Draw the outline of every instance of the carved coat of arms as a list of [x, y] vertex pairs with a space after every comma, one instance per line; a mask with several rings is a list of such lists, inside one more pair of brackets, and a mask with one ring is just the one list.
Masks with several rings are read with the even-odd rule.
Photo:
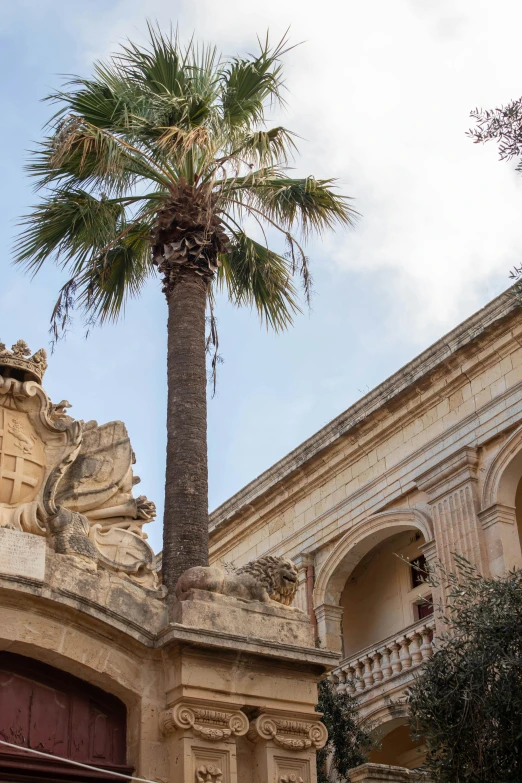
[[100, 426], [95, 422], [78, 422], [67, 414], [67, 400], [53, 406], [41, 384], [47, 364], [45, 352], [41, 350], [32, 356], [25, 342], [19, 341], [9, 351], [0, 341], [0, 525], [50, 538], [56, 553], [70, 555], [90, 570], [105, 568], [154, 590], [158, 585], [153, 552], [141, 527], [155, 517], [155, 505], [142, 496], [134, 498], [132, 490], [139, 479], [133, 475], [134, 456], [125, 426], [121, 421]]

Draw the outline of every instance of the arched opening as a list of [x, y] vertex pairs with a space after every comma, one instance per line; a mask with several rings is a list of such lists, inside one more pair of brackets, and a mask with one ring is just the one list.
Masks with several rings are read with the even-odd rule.
[[[349, 609], [346, 613], [346, 618], [342, 621], [349, 595], [342, 596], [355, 571], [361, 563], [366, 562], [365, 558], [393, 537], [401, 533], [407, 534], [408, 538], [414, 537], [416, 541], [415, 553], [422, 554], [419, 548], [423, 542], [433, 542], [433, 532], [430, 518], [416, 508], [398, 508], [382, 512], [366, 519], [364, 523], [348, 531], [328, 557], [318, 574], [314, 592], [314, 606], [318, 627], [318, 635], [322, 643], [326, 648], [340, 652], [344, 657], [347, 653], [344, 642], [349, 622]], [[351, 642], [347, 639], [349, 649], [353, 649]], [[401, 631], [401, 626], [391, 632]], [[379, 634], [379, 640], [386, 638]], [[412, 603], [417, 599], [413, 595]]]
[[365, 554], [352, 571], [345, 584], [340, 601], [343, 612], [342, 622], [344, 655], [348, 657], [395, 634], [427, 616], [432, 612], [432, 607], [426, 599], [430, 596], [430, 588], [424, 583], [425, 571], [425, 560], [421, 548], [425, 541], [419, 530], [409, 529], [387, 537]]
[[[113, 772], [131, 776], [133, 769], [126, 764], [126, 707], [119, 699], [73, 676], [29, 658], [7, 652], [0, 652], [0, 740], [18, 746], [16, 749], [0, 743], [0, 780], [17, 781], [56, 781], [69, 782], [90, 781], [94, 783], [120, 779], [108, 773]], [[99, 768], [99, 772], [72, 765], [67, 759]], [[55, 757], [51, 759], [30, 752], [39, 751]]]
[[399, 721], [394, 721], [388, 731], [380, 734], [380, 747], [371, 752], [369, 759], [370, 763], [375, 763], [403, 767], [410, 769], [415, 769], [422, 766], [425, 760], [425, 748], [422, 740], [417, 740], [412, 737], [407, 720], [404, 718]]

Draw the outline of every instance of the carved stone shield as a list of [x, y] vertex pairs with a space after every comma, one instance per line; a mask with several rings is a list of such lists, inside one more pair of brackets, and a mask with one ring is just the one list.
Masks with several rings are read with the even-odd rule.
[[45, 453], [43, 443], [32, 425], [28, 415], [24, 412], [0, 407], [0, 503], [15, 506], [30, 502], [35, 499], [41, 487], [45, 470]]

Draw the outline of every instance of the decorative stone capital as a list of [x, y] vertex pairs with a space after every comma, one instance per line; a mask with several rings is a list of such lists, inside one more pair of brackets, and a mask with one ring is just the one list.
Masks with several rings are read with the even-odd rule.
[[508, 506], [501, 504], [495, 504], [477, 513], [484, 530], [498, 522], [512, 525], [516, 523], [516, 512], [515, 507]]
[[251, 723], [248, 738], [255, 743], [261, 740], [274, 742], [277, 746], [286, 750], [299, 751], [311, 748], [320, 749], [327, 743], [328, 735], [325, 726], [319, 721], [311, 721], [301, 720], [291, 717], [284, 717], [267, 714], [262, 714]]
[[243, 736], [249, 731], [249, 722], [245, 714], [238, 710], [224, 709], [217, 709], [212, 706], [193, 704], [185, 702], [180, 702], [162, 713], [160, 720], [163, 733], [168, 734], [178, 730], [191, 730], [193, 734], [209, 741], [223, 741], [232, 736]]
[[453, 492], [467, 482], [476, 483], [478, 459], [476, 448], [465, 447], [415, 478], [415, 482], [418, 488], [428, 494], [430, 503], [434, 503], [440, 498]]

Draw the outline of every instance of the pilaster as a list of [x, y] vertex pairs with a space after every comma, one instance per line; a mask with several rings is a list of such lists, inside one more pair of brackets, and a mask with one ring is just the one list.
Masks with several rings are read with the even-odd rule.
[[337, 605], [322, 604], [315, 608], [315, 613], [317, 620], [317, 633], [323, 647], [334, 652], [342, 653], [343, 649], [342, 622], [343, 612], [343, 608]]
[[419, 489], [427, 493], [432, 513], [438, 558], [445, 567], [451, 570], [453, 566], [453, 554], [459, 554], [474, 564], [483, 572], [487, 570], [487, 558], [485, 552], [485, 544], [482, 527], [478, 518], [479, 502], [477, 484], [477, 468], [478, 460], [475, 448], [465, 447], [440, 463], [419, 475], [415, 480]]
[[326, 744], [327, 732], [323, 724], [317, 719], [317, 715], [304, 716], [300, 714], [283, 713], [276, 711], [265, 711], [251, 722], [248, 737], [254, 745], [253, 783], [266, 783], [271, 780], [280, 783], [298, 782], [303, 783], [317, 783], [315, 756], [315, 752]]
[[482, 526], [490, 572], [492, 576], [501, 576], [522, 562], [522, 553], [517, 524], [515, 507], [496, 503], [479, 512], [478, 516]]
[[169, 754], [173, 779], [180, 783], [238, 783], [236, 738], [245, 735], [249, 729], [249, 722], [245, 714], [238, 709], [233, 709], [230, 704], [221, 704], [217, 702], [200, 702], [193, 700], [183, 700], [178, 702], [162, 713], [160, 720], [161, 727], [169, 745]]

